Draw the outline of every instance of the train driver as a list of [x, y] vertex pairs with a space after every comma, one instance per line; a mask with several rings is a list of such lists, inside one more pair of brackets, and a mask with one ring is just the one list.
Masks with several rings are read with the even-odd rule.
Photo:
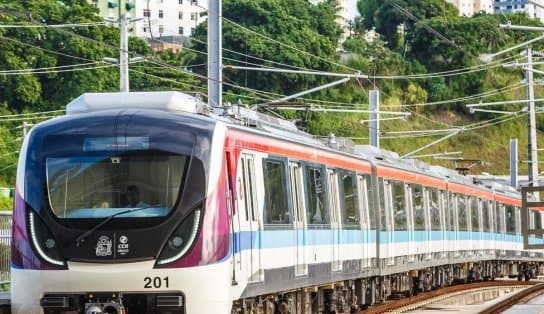
[[124, 207], [131, 208], [143, 208], [150, 207], [148, 204], [140, 200], [139, 190], [137, 186], [135, 185], [131, 185], [127, 187], [126, 197], [128, 202], [128, 204]]

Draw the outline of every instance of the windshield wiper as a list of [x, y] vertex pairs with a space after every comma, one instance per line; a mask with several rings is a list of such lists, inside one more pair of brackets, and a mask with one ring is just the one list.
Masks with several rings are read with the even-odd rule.
[[85, 241], [86, 237], [87, 238], [102, 227], [111, 220], [117, 216], [142, 210], [147, 209], [153, 207], [143, 207], [139, 208], [134, 208], [119, 212], [113, 214], [107, 217], [98, 224], [92, 228], [88, 230], [76, 238], [76, 245], [78, 246]]

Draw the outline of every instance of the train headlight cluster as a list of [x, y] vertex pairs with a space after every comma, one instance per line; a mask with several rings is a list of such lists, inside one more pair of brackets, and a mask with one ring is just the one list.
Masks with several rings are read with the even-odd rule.
[[62, 266], [66, 265], [65, 264], [60, 257], [58, 249], [56, 242], [51, 233], [47, 228], [41, 219], [34, 214], [35, 213], [29, 212], [29, 219], [30, 235], [32, 243], [41, 258], [49, 263], [56, 265]]
[[196, 238], [200, 222], [201, 210], [199, 209], [194, 211], [187, 217], [182, 222], [168, 240], [161, 253], [157, 262], [158, 265], [164, 265], [175, 261], [182, 257], [189, 249]]

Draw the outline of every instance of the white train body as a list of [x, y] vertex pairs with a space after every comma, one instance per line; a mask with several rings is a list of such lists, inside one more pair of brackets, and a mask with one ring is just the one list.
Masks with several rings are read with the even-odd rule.
[[[169, 313], [340, 313], [363, 308], [397, 293], [408, 294], [461, 281], [510, 276], [528, 279], [540, 271], [543, 253], [524, 251], [520, 231], [520, 195], [506, 186], [474, 184], [471, 179], [414, 161], [400, 159], [391, 153], [366, 147], [340, 149], [316, 141], [288, 123], [239, 108], [234, 116], [226, 112], [208, 113], [199, 101], [177, 92], [118, 94], [85, 94], [69, 105], [67, 115], [36, 126], [24, 141], [19, 163], [14, 210], [11, 301], [14, 313]], [[532, 211], [530, 224], [536, 228], [542, 227], [542, 213]]]

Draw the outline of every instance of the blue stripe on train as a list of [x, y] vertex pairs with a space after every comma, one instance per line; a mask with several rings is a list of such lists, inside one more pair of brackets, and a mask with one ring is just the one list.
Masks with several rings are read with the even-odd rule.
[[[283, 248], [295, 246], [295, 232], [298, 232], [298, 242], [309, 246], [330, 245], [333, 240], [333, 230], [320, 230], [310, 229], [305, 231], [297, 230], [266, 230], [257, 232], [245, 231], [234, 234], [234, 252], [237, 253], [241, 251], [250, 249], [251, 247], [264, 249]], [[412, 235], [407, 231], [395, 231], [390, 238], [388, 232], [380, 232], [380, 236], [383, 244], [396, 243], [405, 243], [411, 240], [415, 242], [436, 241], [442, 240], [445, 235], [445, 240], [456, 240], [456, 233], [453, 231], [414, 231]], [[336, 237], [341, 245], [353, 244], [361, 244], [366, 243], [375, 244], [376, 240], [376, 232], [373, 230], [369, 231], [351, 230], [339, 230]], [[458, 231], [457, 240], [491, 240], [522, 243], [522, 236], [498, 234], [483, 232], [478, 232]], [[544, 239], [531, 239], [531, 243], [544, 243]]]

